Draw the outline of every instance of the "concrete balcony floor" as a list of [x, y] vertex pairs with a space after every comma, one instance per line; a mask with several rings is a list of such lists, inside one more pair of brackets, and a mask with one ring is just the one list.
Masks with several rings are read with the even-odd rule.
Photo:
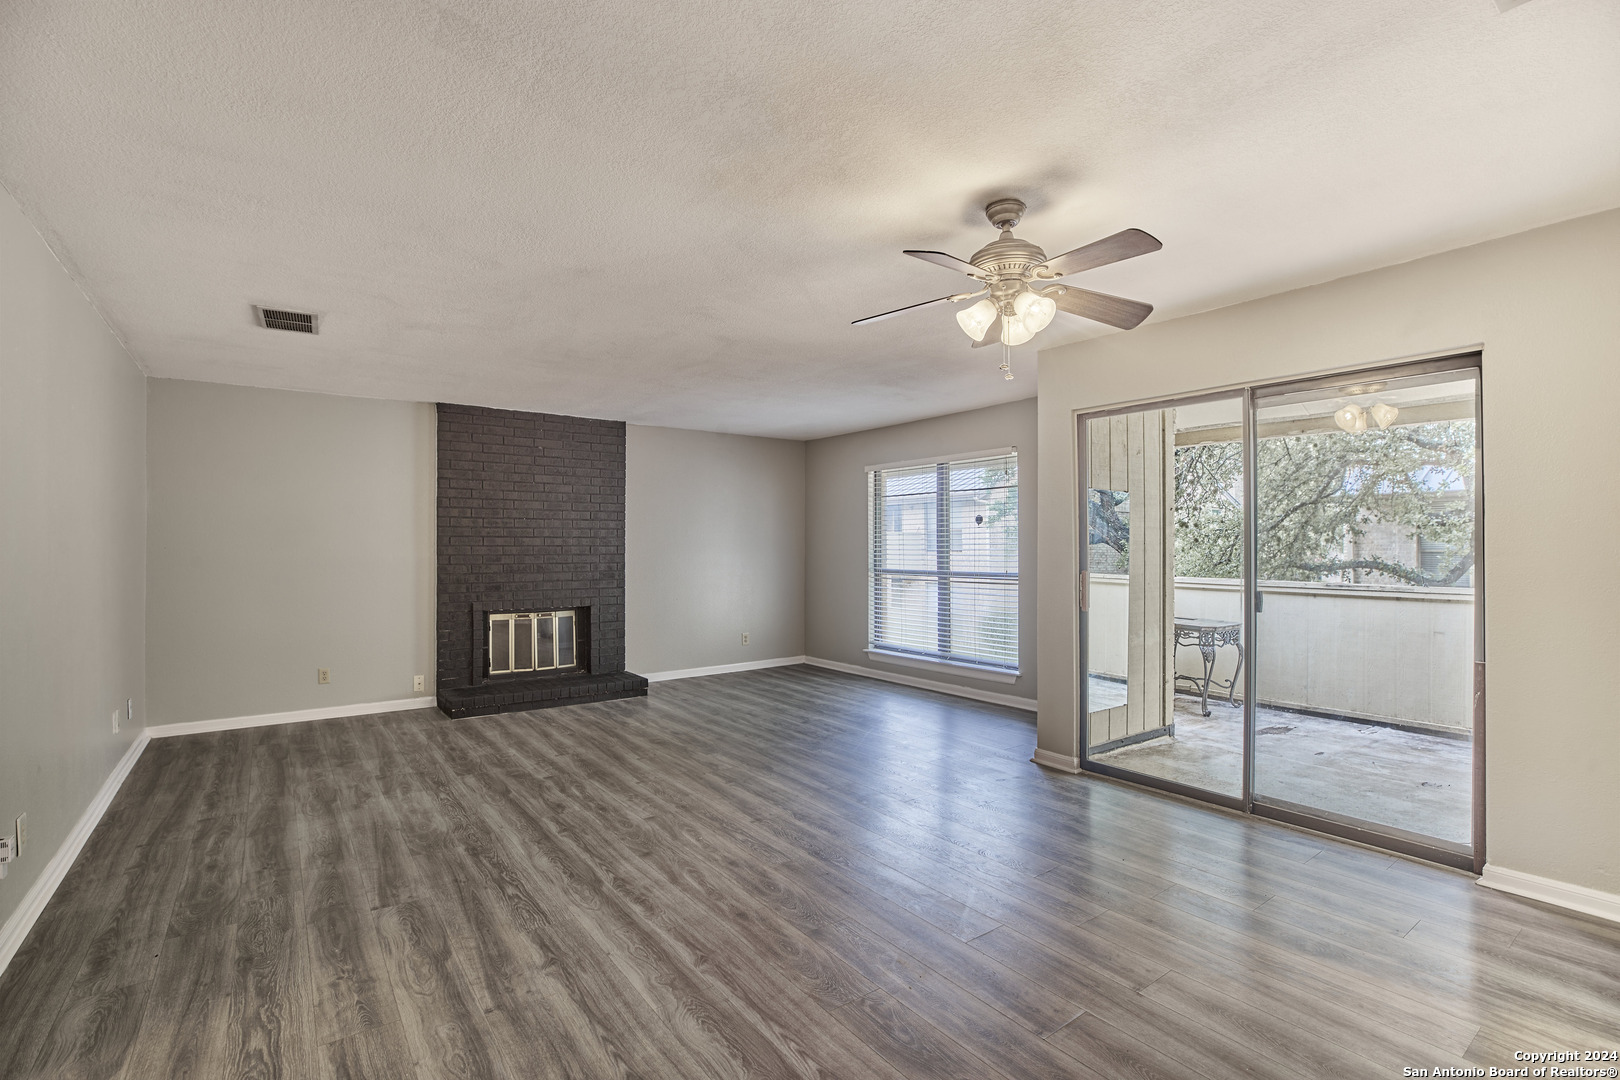
[[[1332, 719], [1260, 706], [1256, 720], [1256, 794], [1464, 845], [1470, 841], [1472, 745], [1470, 740], [1418, 733], [1346, 719]], [[1100, 762], [1228, 795], [1241, 795], [1242, 710], [1211, 698], [1211, 717], [1201, 717], [1198, 697], [1178, 693], [1175, 706], [1175, 736], [1117, 749], [1096, 758]]]

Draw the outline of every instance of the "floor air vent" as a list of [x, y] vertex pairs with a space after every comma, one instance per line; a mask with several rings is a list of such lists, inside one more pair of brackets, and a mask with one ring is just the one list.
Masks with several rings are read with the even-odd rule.
[[260, 325], [266, 328], [313, 334], [318, 332], [317, 315], [310, 313], [272, 309], [255, 306], [254, 310]]

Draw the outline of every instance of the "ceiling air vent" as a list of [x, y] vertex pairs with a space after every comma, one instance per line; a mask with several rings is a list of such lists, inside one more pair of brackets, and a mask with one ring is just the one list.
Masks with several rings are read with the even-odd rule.
[[312, 313], [273, 309], [255, 306], [254, 310], [258, 322], [263, 328], [313, 334], [318, 333], [318, 316]]

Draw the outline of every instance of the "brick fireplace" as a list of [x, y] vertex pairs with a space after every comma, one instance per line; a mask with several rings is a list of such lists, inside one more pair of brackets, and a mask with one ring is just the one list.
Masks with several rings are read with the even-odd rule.
[[[442, 404], [438, 406], [438, 545], [437, 686], [439, 708], [452, 718], [643, 695], [647, 680], [624, 670], [624, 551], [625, 425], [621, 422]], [[542, 635], [563, 625], [558, 613], [567, 613], [572, 650], [565, 665], [554, 662], [541, 671], [534, 662], [514, 665], [515, 649], [546, 649]]]

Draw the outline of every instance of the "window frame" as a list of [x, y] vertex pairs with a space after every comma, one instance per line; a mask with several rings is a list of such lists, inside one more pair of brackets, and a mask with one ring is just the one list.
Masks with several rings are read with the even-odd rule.
[[[1022, 636], [1018, 626], [1022, 613], [1022, 525], [1021, 474], [1016, 445], [865, 466], [867, 513], [867, 643], [865, 651], [867, 658], [889, 664], [929, 669], [944, 669], [958, 675], [991, 681], [1010, 683], [1021, 677]], [[957, 580], [1010, 581], [1013, 587], [1013, 640], [1018, 658], [1008, 664], [878, 642], [879, 575], [901, 573], [936, 577], [946, 584]], [[1020, 501], [1016, 516], [1013, 559], [1017, 568], [1012, 572], [950, 571], [949, 473], [954, 466], [991, 459], [1011, 457], [1013, 461], [1013, 481], [1010, 486]], [[893, 569], [878, 565], [882, 542], [884, 522], [878, 489], [879, 478], [887, 472], [933, 466], [937, 474], [934, 496], [935, 554], [947, 567], [928, 571]], [[941, 616], [941, 626], [949, 626], [949, 619]], [[936, 613], [942, 607], [936, 598]]]

